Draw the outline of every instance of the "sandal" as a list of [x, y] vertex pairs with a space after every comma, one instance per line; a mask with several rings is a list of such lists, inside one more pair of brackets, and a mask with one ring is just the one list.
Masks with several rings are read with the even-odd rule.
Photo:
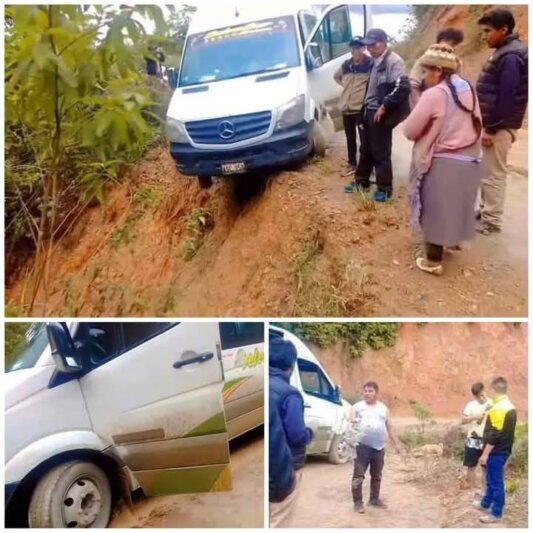
[[434, 275], [439, 276], [443, 274], [443, 268], [442, 264], [431, 266], [428, 264], [426, 258], [422, 257], [418, 257], [415, 262], [417, 267], [421, 270], [427, 273]]

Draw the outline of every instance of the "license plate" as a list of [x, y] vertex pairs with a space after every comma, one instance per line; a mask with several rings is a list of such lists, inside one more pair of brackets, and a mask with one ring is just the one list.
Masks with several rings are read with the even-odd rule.
[[235, 162], [231, 163], [227, 163], [221, 164], [221, 169], [223, 174], [234, 174], [245, 173], [246, 171], [246, 166], [245, 162]]

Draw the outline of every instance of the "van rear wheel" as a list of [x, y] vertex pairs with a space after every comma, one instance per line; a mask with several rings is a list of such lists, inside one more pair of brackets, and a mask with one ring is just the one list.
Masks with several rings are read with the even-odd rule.
[[348, 446], [344, 439], [343, 435], [336, 435], [333, 440], [329, 453], [329, 461], [333, 464], [344, 464], [348, 462], [349, 458], [349, 451]]
[[109, 480], [101, 468], [91, 462], [81, 461], [72, 461], [56, 467], [47, 472], [37, 485], [31, 497], [28, 516], [30, 528], [103, 528], [107, 526], [110, 518], [112, 507], [112, 494]]
[[198, 176], [198, 180], [200, 188], [205, 189], [209, 189], [212, 185], [213, 181], [211, 176]]

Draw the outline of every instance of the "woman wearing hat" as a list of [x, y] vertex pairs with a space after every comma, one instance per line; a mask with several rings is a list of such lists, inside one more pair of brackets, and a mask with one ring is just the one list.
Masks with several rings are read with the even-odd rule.
[[423, 92], [418, 102], [404, 124], [404, 132], [407, 138], [414, 141], [409, 195], [412, 213], [412, 224], [415, 229], [421, 229], [425, 244], [425, 256], [416, 258], [416, 266], [425, 272], [436, 275], [442, 275], [444, 248], [457, 249], [461, 243], [472, 239], [475, 234], [475, 206], [482, 175], [481, 163], [481, 116], [475, 91], [468, 82], [456, 74], [458, 62], [452, 47], [445, 44], [437, 44], [430, 47], [420, 59], [424, 84], [429, 88]]

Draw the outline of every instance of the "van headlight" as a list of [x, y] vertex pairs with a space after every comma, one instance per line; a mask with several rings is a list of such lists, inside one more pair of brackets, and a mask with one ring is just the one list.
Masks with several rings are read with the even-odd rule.
[[291, 100], [277, 109], [277, 113], [276, 130], [283, 130], [301, 123], [305, 118], [305, 95], [302, 94]]
[[166, 119], [166, 128], [167, 136], [170, 142], [177, 143], [188, 143], [188, 137], [186, 131], [185, 124], [182, 122], [172, 118], [168, 117]]

